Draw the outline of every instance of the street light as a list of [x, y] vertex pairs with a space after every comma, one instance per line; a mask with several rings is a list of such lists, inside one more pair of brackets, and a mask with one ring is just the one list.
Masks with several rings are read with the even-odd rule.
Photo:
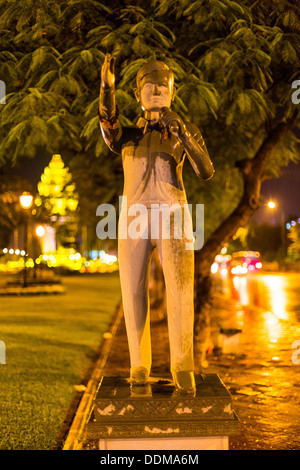
[[[26, 261], [28, 245], [28, 221], [29, 215], [30, 214], [26, 213], [24, 226], [24, 266], [23, 283], [23, 287], [27, 287], [27, 270]], [[23, 193], [20, 197], [20, 203], [22, 208], [26, 210], [29, 209], [32, 205], [33, 200], [33, 196], [28, 192], [23, 192]]]
[[27, 209], [31, 207], [33, 200], [33, 196], [28, 192], [23, 192], [23, 193], [20, 197], [20, 203], [22, 207], [22, 208]]
[[274, 209], [276, 205], [274, 201], [269, 201], [267, 205], [268, 205], [269, 208]]
[[[286, 252], [286, 241], [285, 222], [285, 218], [283, 210], [281, 206], [279, 204], [278, 206], [280, 213], [280, 221], [281, 231], [282, 251], [282, 256], [283, 260], [284, 260]], [[270, 209], [275, 209], [277, 205], [274, 201], [273, 202], [272, 200], [268, 202], [267, 205]]]
[[36, 227], [36, 235], [39, 237], [43, 237], [45, 233], [45, 229], [42, 225], [38, 225], [40, 226]]

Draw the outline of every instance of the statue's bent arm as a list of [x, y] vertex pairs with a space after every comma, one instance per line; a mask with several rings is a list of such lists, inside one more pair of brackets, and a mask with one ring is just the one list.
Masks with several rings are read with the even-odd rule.
[[202, 135], [197, 126], [191, 123], [186, 123], [187, 127], [184, 133], [180, 137], [179, 135], [179, 140], [196, 174], [205, 180], [209, 179], [213, 176], [214, 172], [214, 168], [212, 163], [206, 146]]

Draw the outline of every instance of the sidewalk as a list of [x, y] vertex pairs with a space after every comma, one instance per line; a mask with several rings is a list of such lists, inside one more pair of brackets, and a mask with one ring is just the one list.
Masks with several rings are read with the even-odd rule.
[[[225, 340], [222, 351], [214, 349], [208, 353], [209, 366], [204, 372], [218, 374], [232, 395], [234, 408], [241, 422], [242, 431], [240, 436], [230, 437], [230, 450], [300, 450], [300, 365], [294, 365], [291, 359], [293, 351], [290, 346], [295, 338], [300, 339], [300, 326], [274, 321], [270, 312], [242, 306], [221, 294], [216, 293], [214, 307], [212, 314], [212, 325], [215, 332], [219, 325], [241, 328], [242, 333], [236, 335], [218, 337]], [[152, 376], [169, 376], [169, 344], [166, 320], [162, 319], [160, 311], [153, 309], [151, 313], [151, 328], [153, 359]], [[110, 350], [100, 373], [105, 376], [129, 376], [129, 355], [123, 315], [113, 334]], [[79, 447], [83, 450], [97, 448], [94, 442], [85, 442], [83, 438]], [[196, 371], [197, 372], [197, 357], [195, 357]]]

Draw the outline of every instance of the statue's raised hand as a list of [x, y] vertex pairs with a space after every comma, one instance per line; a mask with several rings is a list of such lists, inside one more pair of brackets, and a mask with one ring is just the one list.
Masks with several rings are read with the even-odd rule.
[[101, 86], [105, 88], [109, 88], [113, 87], [115, 83], [115, 79], [114, 66], [115, 58], [110, 55], [112, 54], [107, 53], [101, 70]]

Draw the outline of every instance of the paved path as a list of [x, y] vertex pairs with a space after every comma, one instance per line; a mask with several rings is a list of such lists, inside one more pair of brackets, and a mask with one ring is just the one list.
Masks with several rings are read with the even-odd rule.
[[[223, 352], [215, 350], [208, 353], [209, 367], [206, 371], [217, 373], [231, 393], [235, 410], [239, 416], [242, 426], [242, 431], [240, 436], [230, 438], [230, 449], [243, 450], [300, 450], [300, 365], [292, 363], [292, 355], [295, 351], [291, 347], [293, 341], [300, 338], [300, 325], [273, 318], [272, 313], [256, 307], [246, 308], [234, 300], [216, 293], [212, 324], [215, 329], [217, 325], [241, 327], [243, 333], [230, 337], [224, 336], [214, 337], [222, 340]], [[102, 369], [99, 373], [108, 376], [129, 376], [129, 358], [124, 319], [120, 316], [118, 325], [110, 341], [109, 352], [104, 362], [102, 357]], [[152, 376], [169, 376], [169, 351], [167, 323], [161, 319], [159, 310], [153, 310], [151, 320], [153, 359]], [[80, 448], [91, 450], [96, 443], [81, 441]]]

